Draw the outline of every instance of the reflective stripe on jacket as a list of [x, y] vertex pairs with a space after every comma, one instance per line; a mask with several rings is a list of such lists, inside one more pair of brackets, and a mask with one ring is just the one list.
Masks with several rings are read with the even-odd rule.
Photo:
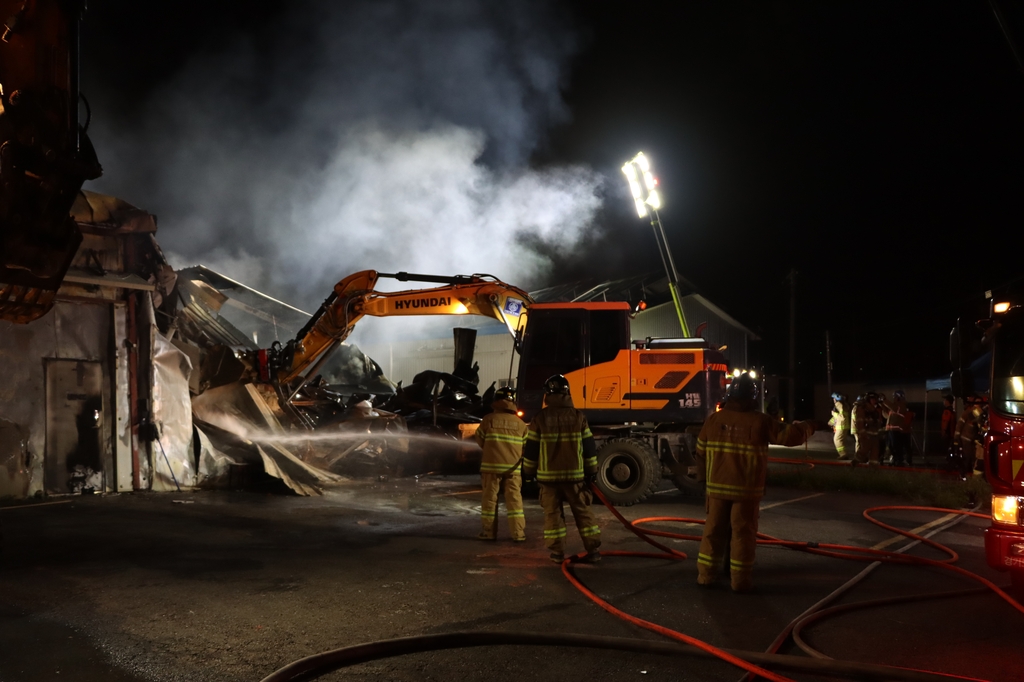
[[520, 460], [527, 432], [527, 426], [517, 415], [516, 405], [509, 400], [498, 400], [491, 405], [494, 411], [483, 418], [475, 434], [476, 441], [483, 449], [480, 469], [481, 473], [509, 474], [521, 472]]
[[709, 416], [698, 437], [696, 456], [699, 477], [703, 475], [709, 497], [736, 500], [761, 498], [764, 494], [769, 444], [792, 446], [802, 444], [813, 431], [812, 425], [800, 422], [786, 425], [768, 415], [754, 410], [752, 401], [727, 401], [722, 410]]
[[574, 409], [570, 395], [550, 394], [545, 397], [546, 407], [530, 422], [524, 453], [524, 473], [531, 476], [535, 471], [538, 482], [574, 482], [583, 480], [586, 474], [597, 473], [596, 450], [592, 433], [585, 417], [581, 411]]
[[837, 406], [833, 407], [828, 425], [833, 427], [836, 432], [843, 431], [848, 431], [850, 428], [850, 411], [841, 403]]

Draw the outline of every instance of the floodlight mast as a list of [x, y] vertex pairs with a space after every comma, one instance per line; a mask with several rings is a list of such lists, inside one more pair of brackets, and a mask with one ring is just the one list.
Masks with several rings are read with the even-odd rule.
[[621, 168], [626, 175], [639, 217], [650, 216], [651, 224], [667, 276], [670, 291], [684, 337], [691, 337], [684, 315], [678, 290], [678, 275], [658, 211], [661, 206], [660, 194], [657, 190], [657, 181], [651, 170], [649, 162], [641, 151]]

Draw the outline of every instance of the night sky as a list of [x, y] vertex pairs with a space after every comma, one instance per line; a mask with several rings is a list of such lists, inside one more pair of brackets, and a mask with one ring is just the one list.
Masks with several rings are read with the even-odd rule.
[[[488, 96], [470, 79], [456, 97], [401, 93], [390, 101], [412, 102], [419, 130], [441, 119], [488, 133], [477, 163], [492, 169], [498, 185], [511, 169], [577, 166], [604, 177], [601, 204], [572, 248], [559, 248], [552, 233], [537, 241], [549, 264], [524, 285], [539, 286], [577, 277], [623, 276], [661, 267], [649, 223], [636, 218], [618, 167], [640, 149], [652, 159], [665, 196], [662, 217], [681, 274], [709, 298], [764, 338], [753, 350], [769, 373], [786, 371], [789, 295], [786, 273], [796, 269], [798, 344], [801, 384], [824, 380], [824, 331], [831, 331], [835, 381], [911, 381], [947, 372], [947, 334], [957, 316], [975, 314], [984, 291], [1023, 276], [1024, 78], [986, 0], [898, 2], [619, 2], [582, 0], [558, 3], [436, 3], [468, 9], [515, 58], [507, 80], [533, 84], [519, 92], [525, 125], [516, 136], [499, 134], [501, 113], [486, 109]], [[316, 51], [304, 52], [323, 6], [365, 8], [367, 3], [193, 2], [91, 1], [83, 27], [83, 88], [92, 106], [97, 150], [108, 174], [91, 188], [114, 193], [160, 216], [160, 240], [181, 251], [197, 238], [184, 225], [203, 222], [177, 209], [173, 186], [152, 160], [198, 143], [183, 125], [198, 111], [217, 110], [227, 82], [246, 113], [217, 119], [218, 160], [262, 135], [280, 142], [283, 130], [307, 121], [287, 105], [321, 91]], [[439, 22], [423, 35], [440, 35], [446, 21], [420, 9], [428, 3], [388, 2], [382, 33], [411, 24]], [[323, 298], [275, 276], [272, 246], [253, 246], [269, 273], [254, 283], [281, 297]], [[249, 53], [244, 73], [236, 79], [204, 84], [204, 69], [225, 71], [225, 57], [242, 44]], [[1024, 52], [1024, 4], [1001, 0], [1000, 5], [1018, 49]], [[313, 152], [288, 161], [287, 174], [330, 162]], [[415, 60], [395, 59], [378, 79], [389, 84]], [[378, 115], [370, 105], [338, 118], [339, 124]], [[222, 238], [245, 241], [245, 215]], [[379, 265], [346, 263], [334, 277]], [[542, 64], [529, 58], [534, 45], [547, 59]], [[154, 125], [154, 109], [173, 122]], [[439, 54], [453, 41], [437, 40]]]

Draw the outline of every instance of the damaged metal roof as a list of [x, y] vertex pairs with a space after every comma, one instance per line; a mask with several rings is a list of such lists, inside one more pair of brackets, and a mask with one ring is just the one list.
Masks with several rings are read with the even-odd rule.
[[[529, 293], [538, 302], [551, 302], [626, 301], [633, 307], [642, 300], [646, 301], [650, 307], [671, 299], [667, 278], [662, 274], [649, 272], [642, 274], [615, 280], [602, 280], [598, 278], [589, 278], [550, 287]], [[696, 286], [682, 278], [679, 283], [680, 295], [696, 294]]]
[[190, 325], [210, 343], [249, 349], [268, 346], [275, 341], [284, 342], [306, 323], [310, 314], [273, 298], [201, 265], [177, 270], [179, 293], [183, 307], [180, 313]]

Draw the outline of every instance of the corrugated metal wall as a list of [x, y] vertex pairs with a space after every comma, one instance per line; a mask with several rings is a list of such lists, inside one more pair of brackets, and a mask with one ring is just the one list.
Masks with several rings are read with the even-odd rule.
[[16, 437], [24, 443], [0, 443], [0, 450], [7, 461], [0, 461], [0, 497], [26, 498], [40, 493], [44, 490], [43, 468], [46, 445], [46, 387], [44, 358], [102, 362], [103, 380], [103, 416], [104, 432], [101, 444], [101, 453], [107, 489], [114, 485], [113, 440], [116, 405], [109, 388], [113, 385], [111, 354], [113, 325], [110, 305], [105, 303], [89, 304], [58, 302], [50, 313], [26, 326], [0, 322], [0, 367], [4, 375], [0, 385], [0, 418], [4, 423], [0, 438]]

